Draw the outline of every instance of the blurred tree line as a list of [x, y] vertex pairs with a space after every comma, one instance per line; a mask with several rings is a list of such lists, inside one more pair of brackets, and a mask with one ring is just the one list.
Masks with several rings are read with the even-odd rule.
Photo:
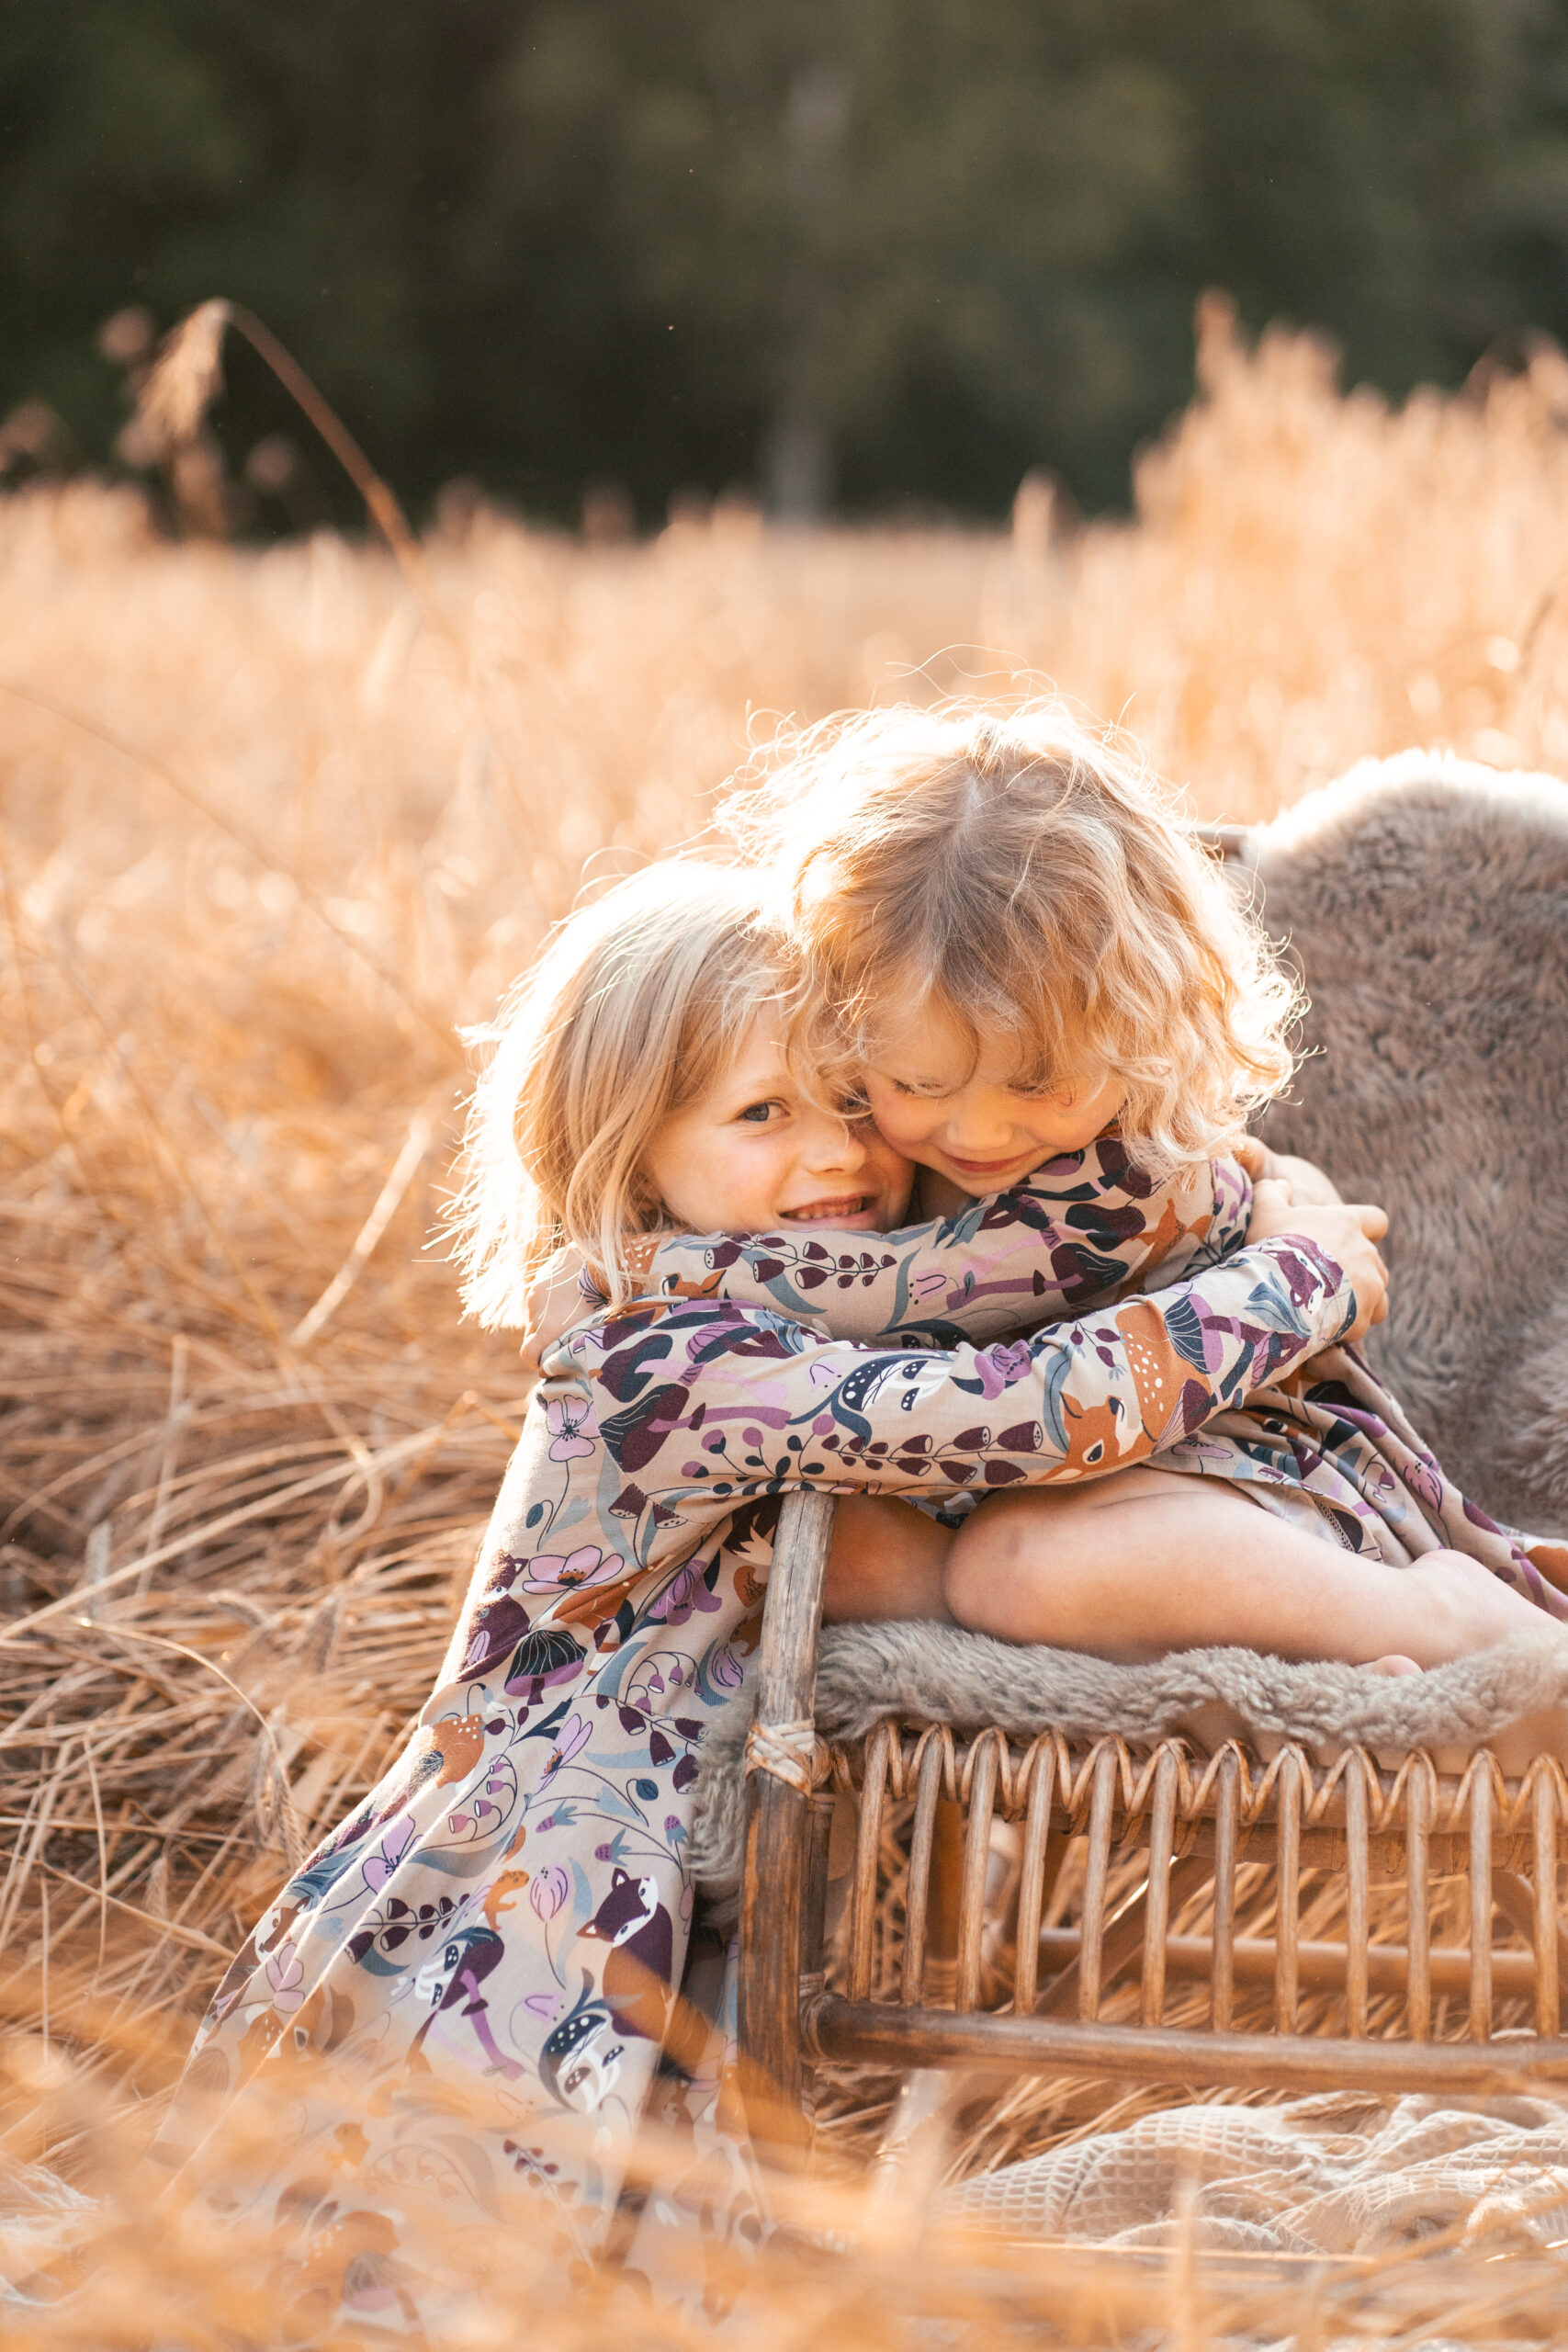
[[[416, 503], [454, 475], [566, 520], [592, 483], [622, 484], [647, 522], [682, 487], [747, 486], [785, 511], [885, 509], [912, 501], [967, 514], [1001, 512], [1023, 469], [1045, 462], [1089, 508], [1125, 498], [1129, 454], [1190, 394], [1193, 298], [1210, 284], [1231, 289], [1251, 325], [1282, 315], [1331, 332], [1350, 374], [1400, 395], [1416, 380], [1459, 381], [1484, 350], [1535, 326], [1568, 338], [1568, 0], [111, 0], [0, 1], [0, 412], [31, 397], [58, 414], [55, 445], [103, 462], [124, 419], [122, 385], [95, 339], [106, 316], [140, 304], [161, 329], [214, 293], [248, 303], [292, 346], [392, 481]], [[282, 429], [310, 440], [249, 355], [236, 354], [219, 424], [235, 455]], [[343, 493], [312, 452], [311, 471], [255, 468], [264, 522], [299, 521]]]

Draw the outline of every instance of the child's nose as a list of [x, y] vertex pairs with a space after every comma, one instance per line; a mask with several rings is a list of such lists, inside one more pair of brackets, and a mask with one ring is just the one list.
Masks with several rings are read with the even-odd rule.
[[854, 1172], [864, 1165], [867, 1155], [865, 1142], [857, 1128], [846, 1121], [824, 1119], [809, 1150], [808, 1163], [815, 1171]]
[[979, 1158], [1010, 1146], [1014, 1138], [1014, 1124], [1010, 1112], [1002, 1104], [977, 1103], [955, 1106], [946, 1123], [946, 1143], [960, 1155]]

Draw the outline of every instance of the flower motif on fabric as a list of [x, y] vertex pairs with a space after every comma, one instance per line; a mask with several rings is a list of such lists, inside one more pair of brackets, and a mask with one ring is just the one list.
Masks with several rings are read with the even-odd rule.
[[606, 1555], [597, 1546], [584, 1544], [568, 1555], [538, 1555], [530, 1562], [528, 1575], [523, 1580], [523, 1589], [535, 1593], [571, 1591], [612, 1582], [625, 1574], [624, 1555]]
[[1406, 1485], [1418, 1500], [1435, 1510], [1442, 1499], [1442, 1482], [1440, 1475], [1424, 1462], [1410, 1462], [1403, 1466], [1403, 1476]]
[[716, 1612], [722, 1607], [719, 1599], [707, 1589], [701, 1562], [692, 1562], [680, 1570], [666, 1591], [649, 1610], [649, 1619], [674, 1627], [686, 1623], [695, 1612]]
[[566, 1869], [561, 1864], [552, 1864], [536, 1878], [530, 1890], [529, 1902], [540, 1919], [548, 1922], [558, 1914], [570, 1896], [571, 1883]]
[[575, 1713], [568, 1715], [557, 1733], [556, 1739], [543, 1767], [537, 1787], [542, 1790], [565, 1765], [576, 1756], [592, 1736], [592, 1726]]
[[548, 1400], [545, 1407], [547, 1424], [552, 1441], [548, 1448], [548, 1458], [554, 1463], [564, 1463], [593, 1455], [598, 1430], [597, 1420], [590, 1399], [565, 1396]]
[[377, 1851], [367, 1858], [363, 1864], [363, 1873], [366, 1884], [378, 1893], [384, 1888], [408, 1853], [416, 1838], [416, 1828], [412, 1816], [405, 1815], [384, 1834]]
[[274, 2007], [280, 2015], [288, 2016], [299, 2007], [304, 1997], [305, 1973], [292, 1940], [287, 1940], [265, 1961], [265, 1976], [271, 1989]]

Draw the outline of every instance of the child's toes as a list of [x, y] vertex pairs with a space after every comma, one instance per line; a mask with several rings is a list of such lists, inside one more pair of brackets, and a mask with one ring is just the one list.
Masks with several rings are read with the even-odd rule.
[[1419, 1674], [1424, 1670], [1414, 1659], [1402, 1654], [1389, 1654], [1372, 1662], [1366, 1669], [1369, 1673], [1389, 1678], [1395, 1678]]

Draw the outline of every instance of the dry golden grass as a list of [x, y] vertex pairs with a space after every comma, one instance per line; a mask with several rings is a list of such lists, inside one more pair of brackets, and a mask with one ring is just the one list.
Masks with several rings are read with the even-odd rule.
[[[1140, 470], [1136, 520], [1053, 537], [1048, 494], [1026, 486], [1011, 538], [961, 531], [773, 533], [739, 507], [681, 521], [646, 547], [583, 547], [481, 510], [451, 511], [424, 544], [416, 586], [384, 555], [326, 537], [263, 553], [159, 540], [134, 496], [85, 484], [0, 503], [0, 944], [5, 1448], [0, 1463], [0, 1943], [11, 2155], [56, 2159], [91, 2187], [123, 2173], [227, 1954], [284, 1870], [376, 1775], [423, 1691], [525, 1401], [513, 1350], [458, 1325], [450, 1272], [430, 1250], [464, 1077], [457, 1025], [484, 1015], [582, 880], [701, 834], [716, 787], [776, 717], [970, 687], [1000, 695], [1052, 681], [1097, 716], [1122, 718], [1204, 815], [1263, 819], [1361, 755], [1431, 741], [1504, 765], [1568, 766], [1568, 364], [1545, 353], [1525, 377], [1398, 412], [1335, 392], [1329, 360], [1308, 340], [1276, 337], [1247, 356], [1215, 306], [1204, 318], [1201, 401]], [[1160, 2319], [1161, 2279], [957, 2251], [925, 2267], [931, 2295], [1010, 2342], [1055, 2309], [1066, 2341]], [[768, 2340], [894, 2341], [908, 2246], [886, 2222], [852, 2260], [797, 2250]], [[973, 2154], [1012, 2154], [1105, 2115], [1111, 2093], [1045, 2086], [974, 2120]], [[39, 2346], [130, 2340], [103, 2291], [28, 2323]], [[1398, 2332], [1428, 2290], [1396, 2267], [1327, 2332]], [[1529, 2265], [1490, 2283], [1466, 2339], [1506, 2334], [1548, 2290]], [[187, 2247], [181, 2341], [205, 2344], [235, 2317]], [[1231, 2290], [1189, 2274], [1171, 2341], [1206, 2342]], [[497, 2286], [470, 2340], [503, 2340], [519, 2305]]]

